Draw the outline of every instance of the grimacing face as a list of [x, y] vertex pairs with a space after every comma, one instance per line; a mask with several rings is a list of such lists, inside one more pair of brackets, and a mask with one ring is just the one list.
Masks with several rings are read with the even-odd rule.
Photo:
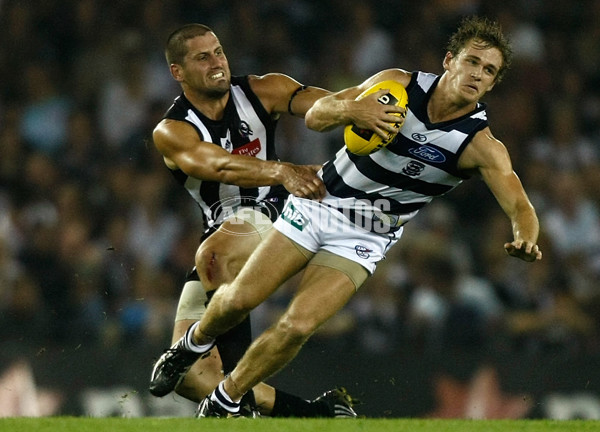
[[185, 90], [189, 90], [209, 96], [214, 97], [219, 97], [225, 94], [229, 91], [231, 76], [228, 60], [218, 39], [214, 33], [209, 32], [203, 35], [195, 37], [186, 41], [188, 49], [182, 65], [174, 64], [171, 65], [171, 72], [174, 78], [181, 83]]

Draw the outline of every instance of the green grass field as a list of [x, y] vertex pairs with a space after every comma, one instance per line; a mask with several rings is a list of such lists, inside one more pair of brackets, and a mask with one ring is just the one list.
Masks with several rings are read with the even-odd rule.
[[435, 420], [413, 419], [360, 419], [356, 420], [314, 419], [222, 419], [143, 418], [128, 419], [120, 418], [94, 418], [53, 417], [49, 418], [12, 418], [0, 419], [0, 431], [21, 432], [47, 431], [58, 432], [98, 432], [102, 431], [145, 432], [181, 432], [204, 431], [235, 432], [294, 432], [307, 431], [330, 432], [473, 432], [511, 432], [520, 431], [535, 432], [558, 431], [572, 432], [587, 431], [600, 431], [600, 421], [509, 420]]

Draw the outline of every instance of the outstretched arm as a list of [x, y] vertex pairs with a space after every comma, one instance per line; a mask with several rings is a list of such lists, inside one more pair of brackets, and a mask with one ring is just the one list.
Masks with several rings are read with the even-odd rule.
[[521, 182], [513, 170], [509, 155], [504, 145], [492, 136], [491, 132], [486, 128], [475, 136], [472, 142], [465, 150], [459, 161], [459, 167], [464, 170], [477, 170], [481, 175], [483, 179], [503, 210], [510, 219], [513, 233], [513, 241], [505, 243], [504, 248], [509, 255], [531, 262], [542, 258], [542, 254], [537, 243], [539, 232], [539, 222], [535, 210], [522, 186]]

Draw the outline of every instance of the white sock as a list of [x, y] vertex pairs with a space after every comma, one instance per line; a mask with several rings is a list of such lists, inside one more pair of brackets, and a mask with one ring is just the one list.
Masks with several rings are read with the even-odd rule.
[[215, 344], [215, 339], [206, 344], [199, 345], [194, 342], [192, 337], [195, 329], [197, 328], [200, 322], [198, 321], [192, 325], [186, 332], [184, 336], [184, 345], [187, 350], [200, 354], [204, 354], [211, 350]]
[[231, 398], [226, 392], [224, 388], [224, 381], [221, 381], [217, 387], [212, 393], [210, 397], [212, 401], [217, 403], [229, 412], [234, 413], [238, 413], [240, 409], [240, 402], [234, 402]]

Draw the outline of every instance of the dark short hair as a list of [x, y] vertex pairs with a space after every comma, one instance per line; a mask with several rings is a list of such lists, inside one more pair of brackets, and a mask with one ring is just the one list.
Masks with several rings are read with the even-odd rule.
[[456, 32], [452, 34], [447, 45], [447, 49], [453, 56], [457, 56], [460, 51], [464, 48], [470, 40], [475, 39], [482, 42], [487, 47], [497, 48], [501, 53], [503, 58], [503, 62], [499, 70], [495, 81], [500, 83], [506, 71], [511, 65], [513, 53], [510, 42], [507, 37], [503, 34], [502, 29], [498, 22], [489, 20], [490, 19], [474, 16], [463, 18]]
[[187, 24], [172, 32], [168, 37], [165, 50], [165, 56], [168, 64], [182, 64], [187, 53], [186, 41], [213, 31], [210, 27], [202, 24], [193, 23], [191, 24]]

